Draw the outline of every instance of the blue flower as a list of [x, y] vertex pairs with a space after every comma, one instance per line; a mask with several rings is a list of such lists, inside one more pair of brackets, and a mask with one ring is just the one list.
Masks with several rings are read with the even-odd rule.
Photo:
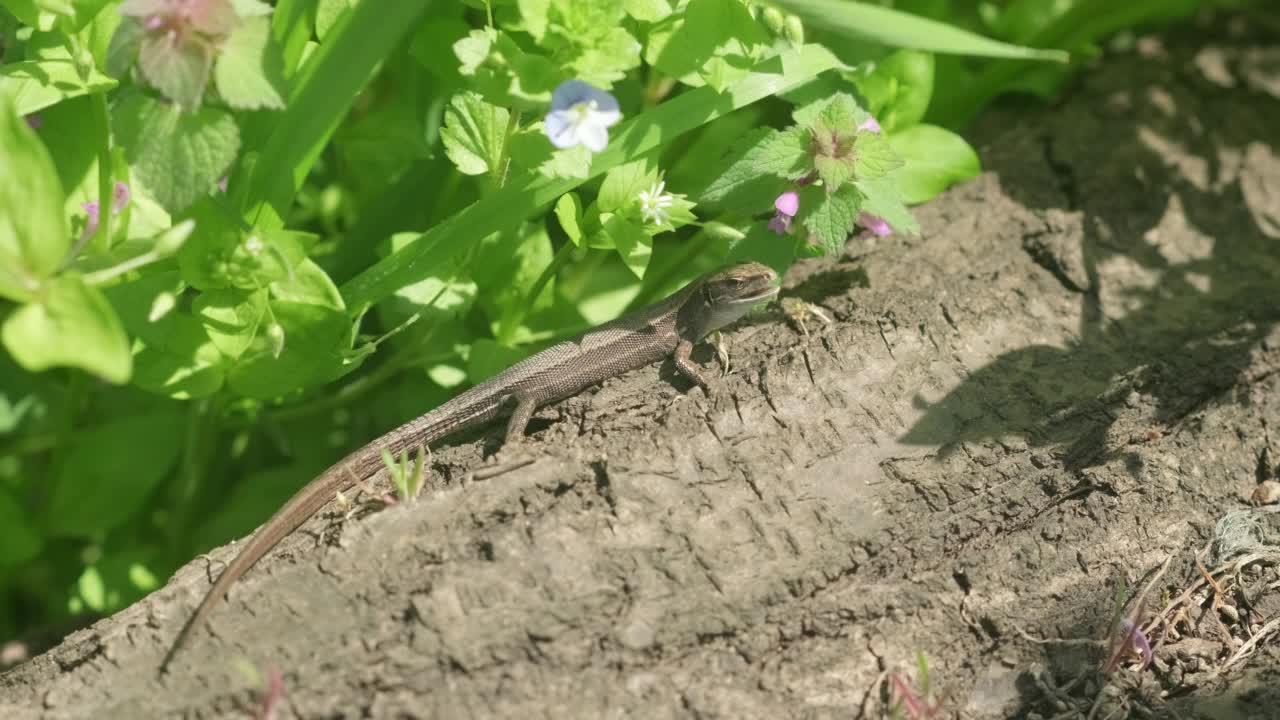
[[616, 97], [579, 80], [567, 80], [559, 85], [553, 92], [550, 112], [546, 115], [544, 129], [552, 144], [562, 149], [581, 144], [593, 152], [599, 152], [605, 148], [608, 142], [608, 128], [620, 121], [621, 115]]

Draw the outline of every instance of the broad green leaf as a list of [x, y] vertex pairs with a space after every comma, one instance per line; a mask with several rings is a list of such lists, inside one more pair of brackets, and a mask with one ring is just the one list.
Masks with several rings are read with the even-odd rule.
[[[737, 83], [719, 93], [709, 88], [697, 88], [680, 94], [637, 117], [612, 128], [610, 146], [592, 157], [590, 176], [594, 178], [635, 157], [667, 145], [685, 133], [747, 105], [798, 86], [840, 63], [821, 46], [807, 45], [767, 60]], [[501, 188], [432, 227], [420, 240], [374, 265], [341, 287], [349, 308], [358, 312], [415, 280], [428, 253], [447, 260], [479, 237], [485, 237], [554, 203], [563, 194], [573, 190], [585, 181], [528, 174], [512, 178]]]
[[347, 362], [347, 354], [352, 346], [351, 324], [345, 313], [317, 305], [272, 300], [270, 309], [283, 334], [282, 338], [273, 339], [270, 332], [259, 332], [252, 339], [250, 347], [228, 373], [228, 383], [233, 390], [247, 397], [265, 400], [287, 396], [297, 391], [334, 379], [357, 367]]
[[210, 339], [201, 322], [182, 309], [174, 309], [158, 318], [151, 317], [157, 298], [164, 294], [175, 295], [183, 286], [177, 272], [165, 272], [146, 275], [135, 280], [110, 287], [106, 291], [134, 342], [134, 365], [133, 384], [150, 392], [179, 399], [187, 399], [211, 395], [223, 386], [225, 378], [222, 366], [224, 357]]
[[6, 96], [17, 115], [29, 115], [67, 99], [84, 95], [105, 92], [115, 87], [116, 81], [93, 68], [87, 69], [87, 77], [82, 78], [71, 60], [46, 60], [17, 62], [0, 65], [0, 96]]
[[146, 32], [141, 38], [138, 63], [143, 75], [149, 83], [183, 110], [195, 110], [199, 108], [213, 67], [213, 49], [202, 41], [174, 42], [167, 33]]
[[284, 107], [285, 83], [283, 75], [283, 59], [280, 49], [270, 36], [270, 20], [264, 16], [245, 20], [225, 41], [215, 67], [214, 74], [219, 94], [233, 107], [239, 109], [278, 109]]
[[702, 79], [718, 90], [741, 78], [749, 71], [756, 49], [768, 43], [764, 33], [751, 17], [743, 3], [738, 0], [691, 0], [680, 21], [671, 26], [670, 31], [652, 33], [646, 55], [648, 61], [662, 71], [689, 83], [691, 75], [700, 74]]
[[47, 32], [52, 29], [57, 21], [57, 15], [42, 7], [40, 3], [35, 0], [0, 0], [0, 6], [6, 9], [25, 25]]
[[558, 65], [542, 55], [526, 52], [507, 34], [491, 29], [473, 30], [467, 37], [455, 42], [453, 49], [460, 62], [459, 73], [472, 78], [468, 84], [488, 101], [497, 105], [527, 111], [544, 110], [556, 85], [565, 78], [565, 71]]
[[303, 258], [299, 261], [291, 264], [291, 269], [287, 276], [272, 283], [270, 287], [272, 299], [298, 303], [316, 305], [342, 311], [345, 307], [340, 293], [328, 274], [315, 262], [309, 258]]
[[0, 488], [0, 548], [4, 548], [0, 555], [0, 571], [6, 571], [19, 566], [38, 555], [43, 547], [42, 537], [32, 521], [31, 513], [22, 507], [19, 503], [6, 489]]
[[46, 282], [35, 300], [14, 310], [4, 321], [0, 332], [5, 346], [16, 361], [26, 369], [36, 372], [55, 366], [77, 367], [117, 384], [128, 382], [131, 372], [130, 345], [114, 309], [98, 289], [86, 285], [80, 275], [65, 273]]
[[657, 22], [671, 15], [673, 11], [671, 0], [625, 0], [624, 6], [628, 15], [639, 21], [646, 22]]
[[181, 449], [184, 424], [177, 408], [171, 405], [156, 408], [145, 414], [114, 418], [77, 431], [76, 442], [65, 450], [66, 456], [53, 488], [48, 511], [48, 527], [54, 535], [91, 538], [124, 524], [143, 508], [158, 482], [169, 472]]
[[620, 215], [612, 215], [604, 219], [603, 229], [613, 240], [620, 257], [629, 269], [639, 278], [644, 278], [653, 250], [653, 242], [651, 237], [644, 229]]
[[[763, 173], [758, 170], [761, 157], [775, 157], [773, 151], [765, 152], [765, 147], [779, 142], [776, 137], [780, 132], [771, 128], [759, 128], [750, 131], [737, 143], [732, 154], [720, 163], [727, 168], [700, 192], [694, 194], [699, 202], [720, 205], [732, 210], [738, 210], [753, 214], [772, 211], [772, 202], [786, 184], [771, 172]], [[803, 157], [795, 164], [778, 164], [788, 176], [803, 168], [805, 161]]]
[[267, 317], [268, 294], [266, 289], [252, 291], [232, 290], [218, 290], [201, 293], [192, 304], [193, 313], [200, 318], [209, 337], [213, 343], [224, 355], [233, 360], [238, 359], [249, 347], [256, 335], [263, 330], [263, 324]]
[[807, 26], [828, 31], [857, 41], [943, 53], [991, 57], [1067, 62], [1069, 54], [1060, 50], [1045, 50], [1018, 46], [990, 39], [948, 24], [903, 12], [866, 3], [843, 0], [775, 0], [774, 4], [800, 17]]
[[934, 77], [934, 57], [928, 53], [903, 49], [895, 52], [878, 61], [873, 72], [869, 75], [856, 81], [857, 86], [868, 102], [872, 113], [885, 131], [890, 132], [917, 124], [923, 118], [932, 96]]
[[859, 179], [871, 179], [880, 177], [903, 166], [903, 160], [897, 154], [889, 142], [882, 134], [869, 131], [863, 131], [856, 134], [853, 147], [854, 157], [854, 175]]
[[541, 43], [547, 30], [548, 20], [548, 15], [551, 5], [551, 0], [516, 0], [516, 5], [519, 11], [524, 30], [530, 34], [536, 42]]
[[70, 248], [69, 231], [63, 209], [65, 196], [49, 153], [31, 128], [15, 114], [7, 99], [0, 95], [0, 296], [19, 301], [35, 300], [41, 284], [64, 260]]
[[636, 204], [639, 193], [649, 187], [656, 175], [656, 159], [652, 154], [644, 158], [627, 163], [615, 168], [608, 173], [601, 185], [596, 204], [602, 212], [616, 212]]
[[565, 193], [556, 203], [554, 211], [564, 232], [575, 245], [581, 245], [583, 234], [581, 227], [581, 223], [583, 211], [581, 201], [576, 193]]
[[904, 203], [896, 182], [896, 175], [891, 175], [869, 180], [859, 180], [855, 184], [863, 196], [860, 211], [879, 217], [888, 223], [895, 232], [906, 234], [919, 234], [919, 224]]
[[184, 113], [177, 106], [164, 104], [142, 95], [133, 95], [119, 103], [113, 110], [113, 126], [117, 140], [124, 146], [127, 160], [147, 187], [168, 212], [179, 212], [210, 192], [231, 166], [239, 149], [239, 132], [234, 118], [226, 111], [208, 107], [193, 113]]
[[896, 133], [888, 139], [890, 146], [904, 161], [904, 166], [892, 175], [904, 201], [909, 204], [916, 204], [928, 200], [952, 185], [977, 176], [981, 171], [978, 155], [964, 139], [948, 130], [933, 125], [921, 124]]
[[[862, 197], [857, 188], [851, 184], [847, 184], [835, 193], [821, 195], [816, 207], [807, 213], [804, 220], [804, 226], [813, 233], [829, 253], [839, 252], [849, 236], [860, 213]], [[805, 201], [812, 195], [806, 194], [802, 203], [802, 208], [806, 207]]]
[[440, 132], [446, 154], [462, 173], [468, 175], [479, 175], [488, 173], [496, 178], [502, 170], [499, 165], [503, 156], [504, 142], [510, 115], [509, 111], [486, 102], [478, 93], [466, 92], [454, 96], [445, 112], [444, 125]]
[[784, 131], [777, 131], [759, 145], [758, 150], [749, 155], [751, 162], [750, 170], [756, 174], [770, 174], [786, 179], [794, 180], [804, 176], [811, 170], [810, 159], [810, 146], [813, 134], [804, 128], [791, 128]]

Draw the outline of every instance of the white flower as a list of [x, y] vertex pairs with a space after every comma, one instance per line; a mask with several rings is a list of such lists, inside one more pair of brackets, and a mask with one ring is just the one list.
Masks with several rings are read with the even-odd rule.
[[553, 91], [550, 111], [545, 118], [544, 129], [552, 144], [562, 149], [581, 144], [593, 152], [599, 152], [605, 148], [608, 142], [608, 128], [620, 121], [621, 114], [617, 100], [610, 94], [580, 80], [568, 80], [563, 82]]
[[669, 193], [664, 193], [665, 181], [658, 181], [648, 189], [639, 193], [640, 208], [643, 219], [660, 227], [670, 225], [670, 214], [665, 210], [674, 204], [674, 196]]

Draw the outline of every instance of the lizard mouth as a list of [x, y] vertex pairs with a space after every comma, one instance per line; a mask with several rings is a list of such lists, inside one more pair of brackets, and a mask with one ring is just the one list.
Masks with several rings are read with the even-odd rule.
[[738, 298], [732, 301], [734, 305], [743, 304], [754, 304], [772, 298], [778, 294], [779, 288], [771, 286], [767, 286], [757, 293], [752, 295]]

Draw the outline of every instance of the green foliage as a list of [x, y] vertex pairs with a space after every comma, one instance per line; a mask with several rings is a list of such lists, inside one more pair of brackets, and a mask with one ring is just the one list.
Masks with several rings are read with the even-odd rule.
[[[148, 591], [194, 554], [252, 529], [298, 486], [349, 449], [552, 342], [667, 294], [717, 264], [750, 257], [783, 269], [800, 255], [836, 251], [870, 214], [907, 233], [919, 231], [908, 208], [979, 172], [976, 154], [950, 127], [999, 91], [1051, 88], [1069, 67], [1026, 58], [1059, 58], [1126, 24], [1182, 10], [1175, 1], [1104, 8], [1097, 2], [983, 4], [979, 16], [937, 1], [941, 18], [844, 0], [781, 0], [761, 6], [741, 0], [520, 0], [497, 3], [413, 0], [194, 0], [181, 6], [152, 0], [0, 0], [5, 40], [0, 72], [0, 540], [0, 586], [38, 614], [0, 616], [0, 637], [77, 612], [113, 612]], [[784, 237], [767, 229], [780, 193], [797, 191], [800, 209]], [[612, 94], [604, 104], [555, 94], [564, 80], [581, 80]], [[555, 124], [574, 138], [608, 136], [603, 151], [550, 142]], [[980, 100], [965, 106], [955, 88], [969, 88]], [[985, 65], [935, 52], [983, 56]]]

